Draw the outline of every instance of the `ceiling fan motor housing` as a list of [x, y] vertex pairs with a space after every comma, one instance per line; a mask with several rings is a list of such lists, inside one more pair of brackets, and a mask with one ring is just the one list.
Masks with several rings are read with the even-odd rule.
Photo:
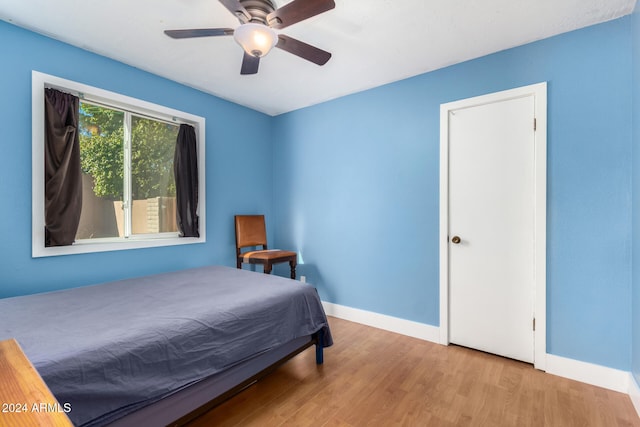
[[270, 0], [238, 0], [242, 5], [251, 16], [251, 20], [248, 22], [259, 23], [269, 26], [269, 22], [267, 20], [268, 15], [276, 10], [275, 4]]

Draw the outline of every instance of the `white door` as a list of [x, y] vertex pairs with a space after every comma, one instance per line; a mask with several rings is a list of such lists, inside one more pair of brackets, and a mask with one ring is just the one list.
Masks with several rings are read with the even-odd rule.
[[533, 94], [449, 111], [449, 338], [450, 342], [492, 353], [532, 363], [534, 359], [534, 240], [535, 188], [534, 170], [535, 138], [534, 126], [535, 100]]

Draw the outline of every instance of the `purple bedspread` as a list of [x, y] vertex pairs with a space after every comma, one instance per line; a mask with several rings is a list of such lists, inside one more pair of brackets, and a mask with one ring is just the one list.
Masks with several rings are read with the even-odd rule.
[[294, 339], [324, 330], [324, 347], [333, 344], [328, 323], [315, 288], [290, 279], [226, 267], [212, 266], [156, 275], [61, 291], [12, 298], [0, 299], [0, 340], [15, 338], [61, 404], [70, 403], [72, 410], [68, 415], [75, 425], [100, 425], [168, 395], [186, 386]]

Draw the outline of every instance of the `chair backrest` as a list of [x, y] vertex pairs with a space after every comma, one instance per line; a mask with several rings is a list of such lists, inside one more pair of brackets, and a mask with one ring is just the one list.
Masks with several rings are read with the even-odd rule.
[[267, 242], [265, 220], [264, 215], [235, 215], [235, 232], [237, 253], [239, 254], [241, 248], [248, 247], [263, 246], [263, 249], [267, 249]]

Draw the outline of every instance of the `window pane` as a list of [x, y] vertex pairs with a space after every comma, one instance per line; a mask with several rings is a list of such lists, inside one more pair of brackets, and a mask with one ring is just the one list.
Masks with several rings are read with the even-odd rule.
[[83, 201], [81, 217], [76, 239], [85, 239], [124, 236], [124, 215], [122, 207], [123, 188], [124, 128], [124, 112], [82, 102], [80, 102], [80, 121], [79, 119], [81, 161], [83, 176]]
[[148, 234], [177, 231], [176, 220], [176, 194], [173, 170], [173, 162], [175, 147], [179, 126], [133, 115], [131, 121], [132, 138], [131, 155], [132, 228], [132, 234]]

